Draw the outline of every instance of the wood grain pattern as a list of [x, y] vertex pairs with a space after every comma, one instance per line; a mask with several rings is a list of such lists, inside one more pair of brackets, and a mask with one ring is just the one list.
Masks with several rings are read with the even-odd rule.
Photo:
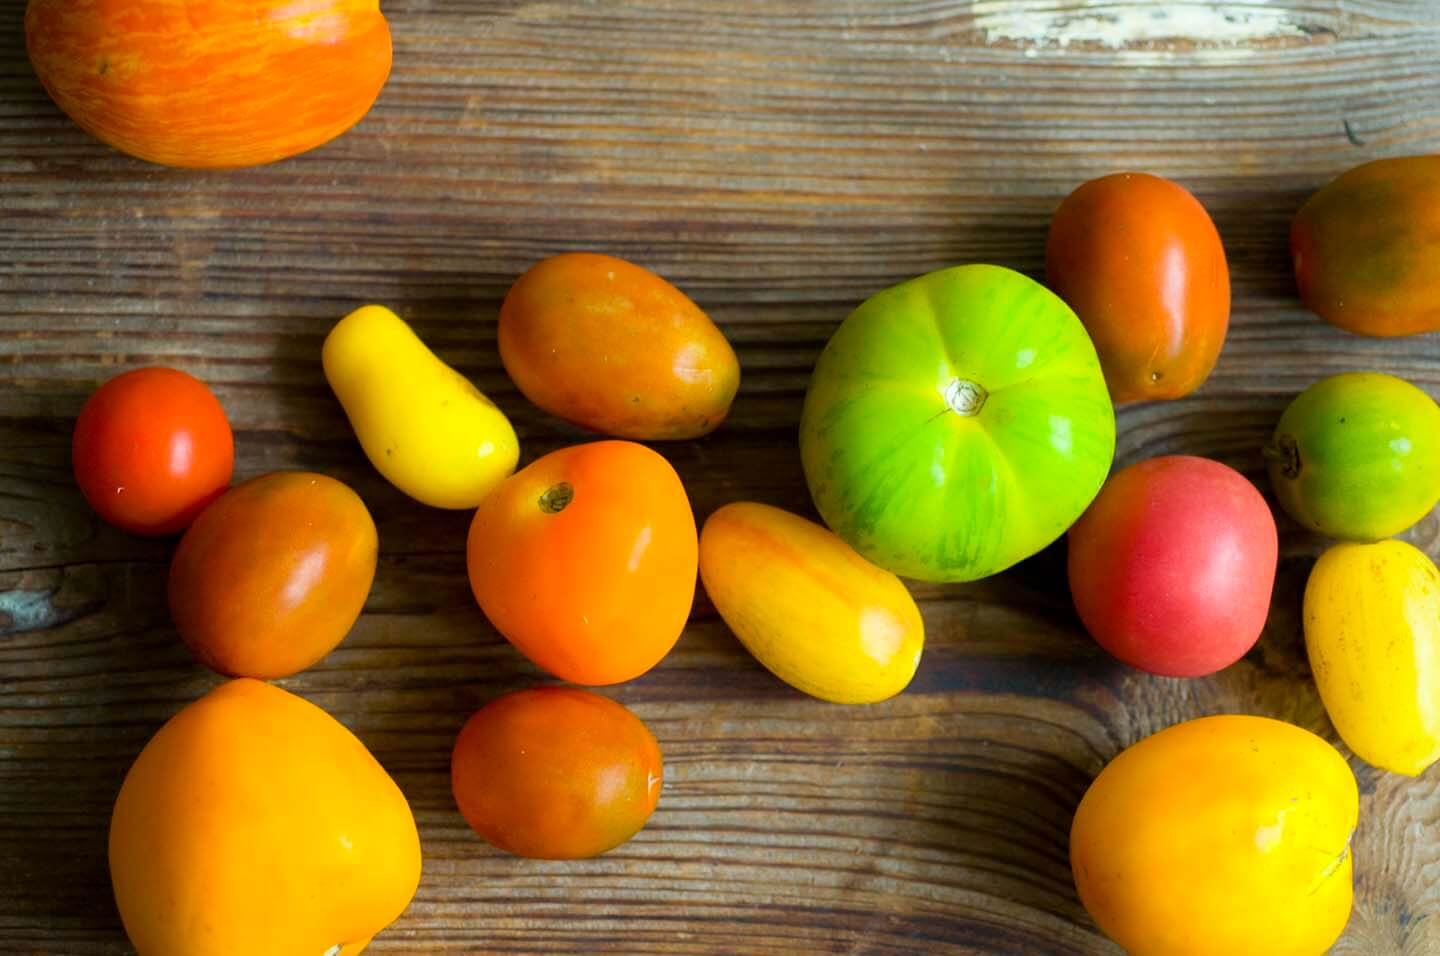
[[[745, 377], [730, 423], [706, 440], [667, 447], [701, 516], [743, 497], [809, 512], [793, 437], [808, 371], [826, 336], [860, 298], [893, 282], [956, 261], [990, 261], [1038, 273], [1049, 211], [1082, 179], [1135, 167], [1179, 178], [1209, 205], [1228, 246], [1236, 294], [1233, 327], [1219, 369], [1196, 398], [1122, 411], [1120, 462], [1174, 450], [1214, 456], [1261, 478], [1258, 446], [1290, 396], [1324, 372], [1389, 369], [1440, 395], [1440, 338], [1364, 341], [1324, 326], [1295, 301], [1284, 244], [1289, 217], [1313, 188], [1363, 159], [1440, 149], [1440, 7], [1428, 0], [1277, 0], [1269, 3], [1173, 4], [1176, 25], [1210, 25], [1215, 34], [1135, 25], [1151, 4], [1070, 0], [734, 0], [396, 0], [385, 5], [396, 37], [395, 73], [374, 112], [345, 138], [290, 163], [234, 173], [183, 173], [142, 165], [95, 144], [48, 103], [21, 48], [23, 0], [0, 0], [0, 680], [0, 952], [73, 956], [129, 953], [109, 896], [104, 847], [109, 808], [128, 763], [165, 718], [214, 683], [176, 640], [163, 604], [167, 544], [134, 540], [96, 522], [69, 479], [68, 444], [73, 418], [90, 389], [124, 367], [174, 363], [212, 382], [236, 426], [239, 476], [292, 466], [323, 470], [357, 487], [381, 530], [382, 566], [364, 617], [337, 652], [285, 685], [327, 708], [364, 738], [410, 796], [420, 821], [427, 869], [416, 903], [373, 947], [374, 953], [794, 953], [1113, 954], [1076, 901], [1067, 866], [1068, 821], [1089, 779], [1126, 744], [1187, 716], [1240, 711], [1284, 717], [1335, 739], [1308, 676], [1299, 626], [1299, 592], [1321, 542], [1284, 522], [1280, 578], [1266, 635], [1246, 660], [1209, 680], [1152, 679], [1111, 662], [1081, 633], [1065, 592], [1060, 546], [995, 579], [964, 586], [917, 586], [930, 640], [911, 690], [887, 704], [850, 710], [800, 698], [753, 663], [701, 599], [686, 637], [659, 669], [613, 693], [649, 722], [667, 753], [667, 780], [659, 811], [639, 838], [600, 860], [572, 864], [521, 862], [492, 851], [466, 830], [448, 795], [448, 748], [468, 713], [498, 693], [542, 679], [487, 626], [464, 583], [464, 515], [427, 510], [396, 493], [368, 467], [319, 371], [319, 343], [332, 321], [367, 300], [392, 304], [514, 418], [528, 459], [582, 435], [529, 407], [505, 378], [494, 347], [495, 312], [509, 282], [539, 256], [584, 247], [635, 259], [676, 281], [721, 323], [740, 355]], [[1364, 789], [1355, 914], [1336, 954], [1418, 956], [1440, 953], [1440, 776], [1406, 780], [1355, 764]], [[1434, 556], [1440, 545], [1435, 515], [1410, 534]]]

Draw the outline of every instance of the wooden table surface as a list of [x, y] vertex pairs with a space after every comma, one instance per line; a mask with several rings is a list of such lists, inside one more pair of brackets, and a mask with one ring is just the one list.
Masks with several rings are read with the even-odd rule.
[[[0, 952], [73, 956], [129, 953], [111, 898], [104, 853], [109, 810], [128, 764], [165, 718], [218, 682], [180, 646], [163, 603], [169, 543], [131, 538], [97, 521], [73, 486], [67, 448], [82, 400], [106, 377], [146, 363], [176, 364], [211, 382], [237, 429], [237, 478], [282, 468], [322, 469], [359, 489], [380, 526], [381, 566], [363, 617], [338, 651], [283, 685], [327, 708], [367, 742], [411, 799], [422, 833], [426, 871], [415, 903], [372, 947], [377, 955], [493, 952], [1115, 954], [1078, 904], [1067, 865], [1068, 822], [1089, 780], [1124, 745], [1184, 718], [1224, 711], [1276, 715], [1335, 739], [1307, 672], [1298, 614], [1300, 588], [1322, 543], [1282, 519], [1282, 557], [1269, 627], [1251, 655], [1210, 680], [1153, 679], [1111, 661], [1081, 632], [1065, 590], [1062, 544], [996, 578], [963, 586], [916, 585], [929, 636], [918, 677], [902, 697], [864, 709], [827, 705], [792, 692], [750, 659], [701, 596], [680, 645], [653, 673], [610, 692], [644, 717], [665, 747], [666, 783], [658, 812], [637, 839], [596, 861], [545, 864], [502, 856], [470, 833], [451, 803], [447, 763], [454, 734], [473, 709], [502, 692], [545, 680], [490, 629], [468, 592], [462, 554], [468, 514], [430, 510], [400, 495], [368, 466], [320, 372], [319, 345], [332, 322], [363, 302], [389, 303], [513, 417], [527, 460], [584, 436], [533, 409], [510, 384], [495, 353], [495, 312], [511, 280], [539, 257], [580, 247], [625, 256], [667, 275], [709, 311], [738, 347], [745, 381], [729, 422], [706, 440], [666, 445], [701, 518], [730, 499], [757, 499], [811, 514], [794, 438], [807, 373], [829, 333], [859, 300], [891, 283], [947, 264], [988, 260], [1038, 275], [1049, 213], [1079, 181], [1126, 167], [1177, 177], [1210, 207], [1228, 247], [1235, 290], [1233, 324], [1219, 368], [1194, 398], [1121, 410], [1118, 462], [1178, 451], [1218, 457], [1264, 484], [1258, 447], [1289, 398], [1324, 372], [1385, 368], [1440, 394], [1440, 337], [1368, 341], [1326, 327], [1296, 302], [1285, 248], [1289, 217], [1313, 189], [1348, 167], [1381, 156], [1440, 150], [1440, 4], [1429, 0], [1283, 0], [1212, 4], [966, 0], [396, 0], [385, 5], [395, 34], [395, 73], [370, 117], [332, 145], [265, 169], [202, 173], [148, 167], [96, 144], [51, 106], [22, 50], [23, 0], [0, 0]], [[1355, 911], [1337, 954], [1440, 954], [1440, 772], [1408, 780], [1352, 761], [1363, 788]], [[1433, 555], [1440, 546], [1434, 515], [1409, 535]]]

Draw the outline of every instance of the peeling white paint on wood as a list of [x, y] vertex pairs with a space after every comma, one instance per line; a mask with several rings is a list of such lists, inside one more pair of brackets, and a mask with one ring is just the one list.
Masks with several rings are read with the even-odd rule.
[[1310, 34], [1290, 7], [1265, 0], [1234, 2], [1119, 2], [1112, 0], [974, 0], [971, 10], [976, 25], [988, 42], [1008, 42], [1032, 48], [1094, 47], [1121, 50], [1129, 48], [1176, 44], [1196, 49], [1225, 49], [1231, 51], [1253, 44], [1280, 40], [1303, 41]]

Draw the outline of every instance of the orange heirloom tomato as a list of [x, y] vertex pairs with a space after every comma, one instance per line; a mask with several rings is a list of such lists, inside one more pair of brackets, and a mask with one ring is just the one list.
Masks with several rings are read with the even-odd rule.
[[1297, 726], [1267, 718], [1226, 714], [1193, 720], [1167, 728], [1129, 747], [1106, 766], [1084, 795], [1072, 824], [1070, 847], [1072, 869], [1080, 899], [1101, 929], [1133, 956], [1323, 956], [1344, 928], [1352, 906], [1351, 837], [1357, 823], [1359, 798], [1356, 780], [1344, 758], [1323, 739]]
[[140, 956], [353, 956], [406, 909], [418, 886], [422, 852], [413, 816], [402, 792], [358, 739], [322, 709], [280, 688], [245, 678], [223, 684], [172, 717], [147, 744], [127, 774], [114, 807], [109, 834], [109, 863], [113, 890], [126, 931]]
[[169, 605], [180, 636], [202, 662], [222, 674], [268, 679], [292, 675], [321, 659], [343, 639], [360, 614], [373, 581], [378, 555], [377, 530], [362, 500], [347, 485], [321, 474], [283, 471], [254, 478], [235, 487], [203, 512], [183, 537], [173, 559], [169, 579]]
[[686, 439], [709, 433], [725, 419], [739, 386], [739, 365], [732, 347], [707, 315], [673, 285], [642, 267], [603, 254], [569, 253], [544, 260], [522, 275], [507, 295], [499, 314], [498, 345], [507, 372], [530, 401], [552, 414], [598, 432], [638, 440]]
[[137, 534], [168, 535], [183, 530], [203, 508], [226, 490], [232, 477], [234, 452], [233, 435], [223, 408], [210, 390], [196, 378], [174, 368], [148, 367], [121, 374], [102, 385], [85, 403], [77, 421], [71, 446], [75, 478], [90, 505], [108, 522]]
[[574, 859], [599, 855], [627, 841], [641, 830], [655, 808], [663, 785], [661, 749], [645, 724], [624, 706], [592, 692], [569, 688], [548, 687], [514, 692], [498, 698], [476, 712], [458, 735], [452, 758], [452, 790], [466, 823], [490, 843], [515, 855], [549, 859]]
[[261, 164], [289, 157], [323, 144], [350, 128], [367, 113], [390, 74], [392, 38], [375, 0], [29, 0], [25, 24], [28, 52], [41, 82], [60, 108], [85, 130], [115, 148], [147, 161], [178, 167], [233, 167]]
[[1169, 180], [1142, 173], [1118, 173], [1082, 184], [1064, 200], [1052, 218], [1046, 249], [1047, 284], [1075, 310], [1092, 338], [1115, 402], [1179, 398], [1195, 390], [1206, 380], [1218, 360], [1227, 331], [1231, 300], [1228, 266], [1220, 236], [1203, 206], [1184, 188]]
[[637, 677], [656, 665], [676, 643], [688, 618], [696, 588], [698, 543], [693, 513], [679, 476], [663, 457], [647, 447], [626, 441], [602, 441], [564, 448], [544, 456], [507, 479], [478, 508], [470, 528], [467, 549], [469, 577], [476, 600], [499, 632], [536, 664], [564, 680], [587, 685], [613, 684]]
[[811, 696], [838, 703], [872, 703], [892, 697], [906, 687], [917, 669], [924, 642], [924, 624], [914, 600], [900, 579], [866, 560], [835, 534], [817, 524], [777, 508], [753, 502], [736, 502], [720, 508], [706, 520], [700, 539], [700, 570], [705, 589], [721, 616], [751, 653], [776, 676]]
[[1316, 192], [1297, 213], [1291, 228], [1291, 253], [1299, 294], [1305, 306], [1333, 325], [1356, 334], [1385, 337], [1440, 331], [1440, 209], [1440, 154], [1377, 159], [1351, 169]]

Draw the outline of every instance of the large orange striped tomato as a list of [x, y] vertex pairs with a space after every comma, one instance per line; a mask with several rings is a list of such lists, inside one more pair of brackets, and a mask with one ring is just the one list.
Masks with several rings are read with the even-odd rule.
[[376, 0], [30, 0], [26, 16], [27, 48], [39, 78], [56, 103], [83, 128], [111, 146], [145, 160], [178, 167], [237, 167], [277, 161], [319, 146], [346, 131], [367, 113], [389, 76], [392, 39]]
[[320, 708], [275, 686], [244, 678], [221, 685], [171, 718], [151, 739], [127, 773], [114, 807], [109, 834], [109, 865], [114, 893], [126, 932], [140, 956], [358, 956], [373, 936], [403, 913], [420, 883], [421, 845], [407, 798], [358, 738]]

